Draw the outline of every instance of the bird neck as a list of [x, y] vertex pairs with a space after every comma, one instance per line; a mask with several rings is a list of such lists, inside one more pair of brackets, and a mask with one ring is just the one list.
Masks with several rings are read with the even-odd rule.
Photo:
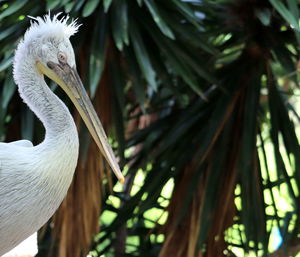
[[28, 69], [28, 65], [26, 65], [27, 69], [22, 69], [22, 66], [18, 71], [18, 86], [20, 95], [23, 100], [42, 122], [45, 127], [46, 131], [46, 139], [54, 138], [55, 139], [61, 136], [70, 135], [77, 137], [77, 131], [72, 117], [68, 109], [65, 105], [50, 89], [47, 85], [44, 79], [43, 75], [39, 74], [35, 66]]

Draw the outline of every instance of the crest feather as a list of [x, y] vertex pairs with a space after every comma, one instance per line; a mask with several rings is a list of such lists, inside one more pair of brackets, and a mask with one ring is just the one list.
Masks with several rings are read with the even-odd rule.
[[37, 17], [27, 16], [32, 19], [30, 28], [26, 32], [24, 37], [24, 41], [32, 39], [51, 36], [52, 37], [62, 38], [66, 37], [68, 38], [76, 33], [81, 24], [77, 24], [77, 19], [71, 21], [71, 23], [67, 24], [68, 19], [69, 21], [69, 16], [61, 16], [62, 13], [58, 13], [51, 18], [50, 12], [42, 17]]

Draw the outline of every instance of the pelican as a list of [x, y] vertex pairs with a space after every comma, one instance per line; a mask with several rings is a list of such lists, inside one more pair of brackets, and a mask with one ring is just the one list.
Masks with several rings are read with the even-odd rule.
[[96, 143], [120, 182], [124, 182], [124, 178], [117, 163], [100, 121], [83, 86], [76, 69], [74, 52], [69, 38], [77, 32], [79, 26], [75, 20], [68, 24], [68, 16], [60, 18], [59, 14], [51, 18], [49, 14], [42, 17], [32, 18], [33, 20], [23, 39], [18, 45], [15, 55], [13, 67], [13, 75], [20, 95], [23, 100], [41, 121], [45, 128], [45, 137], [42, 143], [35, 146], [28, 140], [23, 140], [7, 143], [0, 143], [0, 256], [17, 245], [36, 231], [49, 220], [61, 203], [65, 196], [70, 185], [77, 164], [79, 143], [77, 130], [73, 119], [67, 107], [49, 88], [44, 80], [44, 76], [48, 77], [62, 88], [75, 105]]

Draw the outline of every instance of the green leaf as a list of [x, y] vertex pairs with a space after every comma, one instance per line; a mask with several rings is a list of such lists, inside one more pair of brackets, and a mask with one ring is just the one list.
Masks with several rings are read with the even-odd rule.
[[71, 11], [75, 5], [77, 3], [75, 2], [70, 2], [66, 4], [65, 7], [65, 12], [67, 13], [71, 12]]
[[[273, 50], [279, 63], [280, 63], [282, 68], [289, 74], [293, 74], [293, 73], [295, 70], [295, 65], [293, 59], [293, 57], [289, 51], [285, 46], [281, 47], [274, 47]], [[294, 74], [291, 78], [297, 83], [297, 76], [295, 75]]]
[[155, 22], [160, 29], [162, 33], [171, 39], [175, 40], [175, 37], [173, 33], [166, 23], [165, 24], [164, 19], [161, 18], [158, 8], [153, 0], [144, 0], [144, 1], [148, 8]]
[[[216, 54], [218, 51], [212, 44], [205, 33], [202, 33], [203, 29], [193, 14], [191, 13], [188, 15], [183, 11], [185, 17], [187, 17], [187, 21], [183, 22], [179, 20], [175, 22], [173, 17], [170, 13], [164, 12], [160, 12], [163, 18], [171, 27], [174, 32], [176, 32], [178, 45], [183, 41], [188, 42], [195, 48], [201, 47], [205, 51], [211, 54]], [[177, 4], [180, 3], [178, 8], [184, 8], [184, 10], [189, 7], [187, 4], [177, 0], [174, 0]], [[191, 26], [191, 22], [192, 24], [194, 26]], [[189, 15], [193, 15], [192, 17]]]
[[46, 9], [48, 10], [52, 10], [59, 7], [62, 3], [62, 0], [47, 0], [47, 4]]
[[[273, 99], [269, 101], [269, 105], [271, 117], [271, 124], [270, 133], [273, 145], [276, 164], [278, 176], [279, 177], [283, 176], [285, 179], [286, 185], [288, 189], [289, 195], [296, 204], [298, 202], [297, 197], [291, 182], [283, 160], [280, 148], [281, 148], [280, 144], [279, 139], [280, 132], [284, 132], [283, 131], [282, 128], [291, 125], [286, 115], [286, 110], [282, 103], [282, 99], [279, 96], [274, 81], [271, 81], [272, 85], [269, 90], [269, 99]], [[299, 146], [296, 146], [296, 155], [299, 150]], [[288, 133], [292, 133], [291, 135], [295, 134], [294, 130], [293, 132], [289, 131]], [[285, 121], [287, 123], [281, 123]], [[298, 169], [299, 167], [298, 163], [297, 165]], [[297, 173], [298, 178], [299, 180], [299, 176]], [[284, 137], [285, 133], [283, 133]]]
[[19, 10], [26, 4], [28, 0], [24, 0], [20, 1], [13, 1], [11, 5], [10, 3], [7, 8], [0, 14], [0, 21], [4, 18], [13, 14]]
[[78, 0], [80, 1], [76, 1], [76, 6], [75, 4], [74, 11], [76, 12], [81, 9], [81, 8], [85, 2], [85, 0]]
[[185, 64], [189, 66], [192, 69], [201, 77], [202, 77], [211, 83], [217, 83], [216, 79], [206, 70], [198, 64], [198, 62], [194, 60], [193, 56], [188, 55], [187, 52], [178, 47], [178, 44], [173, 44], [173, 41], [166, 41], [167, 44], [170, 49], [178, 56], [178, 60], [186, 61], [185, 62]]
[[104, 8], [104, 12], [107, 13], [111, 5], [112, 1], [113, 0], [104, 0], [103, 3]]
[[270, 25], [271, 21], [271, 13], [269, 9], [259, 9], [255, 10], [255, 12], [256, 15], [259, 19], [263, 25], [268, 26]]
[[[297, 3], [297, 1], [291, 0], [286, 1], [288, 2], [288, 6], [296, 20], [299, 20], [299, 9]], [[296, 36], [298, 43], [299, 45], [300, 43], [300, 32], [296, 30], [295, 31]]]
[[[280, 224], [280, 220], [277, 207], [276, 206], [276, 202], [275, 197], [273, 191], [273, 187], [271, 181], [270, 174], [272, 173], [268, 165], [269, 161], [267, 157], [268, 156], [266, 150], [264, 139], [263, 139], [261, 131], [259, 131], [259, 135], [261, 146], [262, 153], [263, 157], [263, 164], [265, 168], [267, 179], [267, 185], [266, 185], [270, 194], [272, 200], [271, 204], [273, 207], [274, 212], [275, 210], [275, 219], [277, 222], [277, 224]], [[279, 225], [279, 229], [281, 232], [281, 230]]]
[[134, 24], [130, 24], [130, 33], [131, 39], [133, 46], [134, 52], [140, 67], [147, 81], [153, 90], [155, 91], [157, 90], [156, 75], [155, 71], [152, 66], [148, 53], [141, 36], [139, 32]]
[[125, 80], [119, 63], [112, 60], [109, 64], [109, 68], [110, 76], [113, 87], [114, 96], [113, 101], [113, 116], [115, 127], [116, 136], [118, 141], [118, 155], [121, 159], [122, 163], [124, 162], [125, 143], [124, 126], [124, 120], [125, 102], [123, 89], [124, 87]]
[[[294, 156], [296, 165], [295, 166], [295, 172], [296, 182], [300, 188], [300, 173], [299, 175], [300, 169], [300, 148], [297, 136], [295, 130], [295, 126], [289, 116], [287, 108], [282, 97], [279, 93], [277, 88], [270, 88], [270, 96], [272, 100], [270, 104], [272, 123], [274, 126], [272, 130], [273, 139], [277, 144], [278, 138], [276, 138], [276, 134], [282, 133], [283, 141], [288, 157], [292, 155]], [[278, 147], [275, 151], [280, 155], [281, 151]], [[293, 188], [291, 184], [290, 192], [293, 192]], [[284, 163], [279, 164], [280, 165], [285, 166]], [[293, 194], [296, 195], [296, 193]]]
[[140, 73], [138, 65], [135, 60], [134, 58], [131, 58], [134, 54], [131, 48], [128, 48], [125, 52], [128, 62], [129, 73], [131, 74], [132, 78], [132, 85], [134, 92], [141, 107], [143, 111], [144, 112], [145, 112], [144, 107], [146, 100], [145, 91], [144, 93], [143, 83], [140, 78]]
[[18, 30], [19, 25], [17, 24], [13, 24], [15, 25], [12, 25], [9, 27], [5, 29], [2, 28], [2, 31], [0, 31], [0, 41], [5, 39], [16, 31], [17, 28]]
[[127, 1], [123, 0], [120, 0], [116, 2], [112, 11], [112, 16], [113, 34], [117, 47], [120, 51], [123, 50], [123, 44], [124, 42], [127, 46], [129, 44], [128, 33], [128, 18]]
[[98, 15], [100, 16], [97, 20], [97, 22], [94, 29], [93, 37], [91, 43], [91, 49], [89, 63], [89, 73], [90, 91], [91, 97], [94, 98], [95, 94], [101, 78], [106, 58], [107, 38], [107, 20], [106, 15], [102, 12]]
[[177, 6], [179, 11], [196, 27], [199, 29], [200, 29], [200, 26], [198, 22], [197, 18], [195, 14], [195, 11], [191, 8], [190, 7], [188, 3], [180, 0], [172, 0], [173, 3]]
[[82, 14], [83, 17], [87, 17], [89, 16], [94, 12], [98, 5], [100, 0], [88, 0], [85, 5], [83, 9]]
[[128, 25], [127, 6], [127, 2], [124, 0], [120, 0], [114, 4], [112, 11], [112, 21], [113, 37], [117, 47], [121, 52], [123, 49], [123, 44], [124, 42], [127, 46], [129, 44], [128, 33]]
[[1, 72], [6, 69], [10, 66], [11, 66], [13, 59], [13, 57], [11, 56], [7, 58], [6, 58], [0, 62], [0, 72]]
[[128, 33], [128, 12], [127, 1], [123, 0], [120, 1], [120, 6], [119, 6], [121, 14], [120, 13], [121, 19], [121, 25], [120, 23], [122, 30], [122, 34], [123, 42], [127, 45], [129, 44]]
[[[248, 243], [252, 240], [257, 243], [265, 240], [266, 233], [264, 229], [257, 229], [260, 228], [266, 228], [266, 221], [264, 217], [264, 200], [262, 192], [262, 186], [259, 179], [260, 167], [257, 163], [257, 151], [256, 146], [257, 132], [256, 130], [258, 106], [260, 93], [260, 77], [259, 72], [251, 74], [251, 79], [247, 87], [245, 104], [244, 108], [243, 127], [242, 135], [241, 139], [243, 147], [240, 151], [240, 156], [238, 165], [239, 174], [239, 178], [241, 182], [241, 191], [242, 205], [241, 216], [242, 220], [245, 225], [245, 231]], [[262, 65], [258, 65], [258, 69], [261, 70]]]
[[299, 18], [299, 9], [297, 3], [297, 1], [293, 0], [287, 0], [289, 9], [292, 13], [294, 17], [298, 20]]
[[13, 80], [12, 72], [11, 71], [7, 73], [6, 79], [4, 83], [1, 98], [1, 107], [2, 109], [6, 109], [12, 97], [16, 90], [16, 86]]
[[287, 22], [291, 24], [297, 31], [300, 31], [300, 28], [297, 19], [286, 7], [282, 2], [281, 0], [269, 0], [273, 6]]
[[162, 44], [161, 48], [163, 52], [167, 58], [169, 62], [169, 63], [177, 74], [181, 76], [186, 83], [190, 86], [190, 88], [200, 96], [205, 99], [205, 97], [202, 91], [199, 87], [196, 76], [192, 73], [186, 65], [184, 65], [178, 56], [174, 53], [170, 47], [170, 45], [168, 45], [157, 39], [157, 43]]

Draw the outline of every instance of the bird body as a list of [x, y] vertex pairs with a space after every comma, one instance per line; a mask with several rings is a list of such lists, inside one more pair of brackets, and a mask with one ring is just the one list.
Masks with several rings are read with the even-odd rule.
[[[14, 78], [18, 85], [19, 92], [24, 101], [39, 118], [45, 126], [46, 134], [44, 141], [35, 147], [30, 141], [24, 140], [8, 143], [0, 143], [0, 256], [18, 244], [37, 230], [50, 219], [64, 198], [71, 183], [77, 162], [79, 145], [77, 130], [71, 115], [64, 103], [51, 91], [35, 67], [35, 60], [32, 56], [32, 50], [38, 51], [39, 46], [30, 45], [40, 36], [44, 36], [46, 41], [48, 37], [40, 26], [40, 35], [37, 29], [33, 31], [35, 35], [29, 34], [17, 49], [14, 66]], [[57, 23], [57, 29], [63, 30], [62, 24]], [[45, 54], [41, 51], [36, 53], [41, 57]]]
[[74, 103], [87, 125], [100, 149], [119, 178], [123, 179], [119, 171], [111, 149], [108, 144], [101, 124], [86, 94], [75, 69], [75, 57], [69, 38], [76, 32], [78, 27], [75, 22], [67, 25], [67, 18], [58, 19], [57, 14], [52, 20], [48, 14], [44, 19], [38, 17], [25, 34], [24, 39], [19, 44], [15, 54], [14, 67], [14, 78], [17, 84], [20, 95], [24, 101], [41, 121], [45, 127], [46, 134], [43, 142], [35, 146], [28, 140], [21, 140], [9, 143], [0, 143], [0, 256], [14, 247], [45, 224], [54, 213], [64, 198], [71, 183], [76, 166], [78, 157], [79, 142], [76, 127], [72, 117], [67, 107], [49, 88], [44, 79], [44, 74], [56, 82], [63, 88]]
[[65, 196], [70, 185], [76, 165], [78, 156], [78, 138], [75, 132], [72, 136], [64, 137], [61, 135], [56, 138], [46, 138], [44, 142], [39, 145], [33, 147], [29, 147], [12, 144], [0, 144], [0, 200], [0, 256], [10, 250], [45, 224], [54, 213]]

